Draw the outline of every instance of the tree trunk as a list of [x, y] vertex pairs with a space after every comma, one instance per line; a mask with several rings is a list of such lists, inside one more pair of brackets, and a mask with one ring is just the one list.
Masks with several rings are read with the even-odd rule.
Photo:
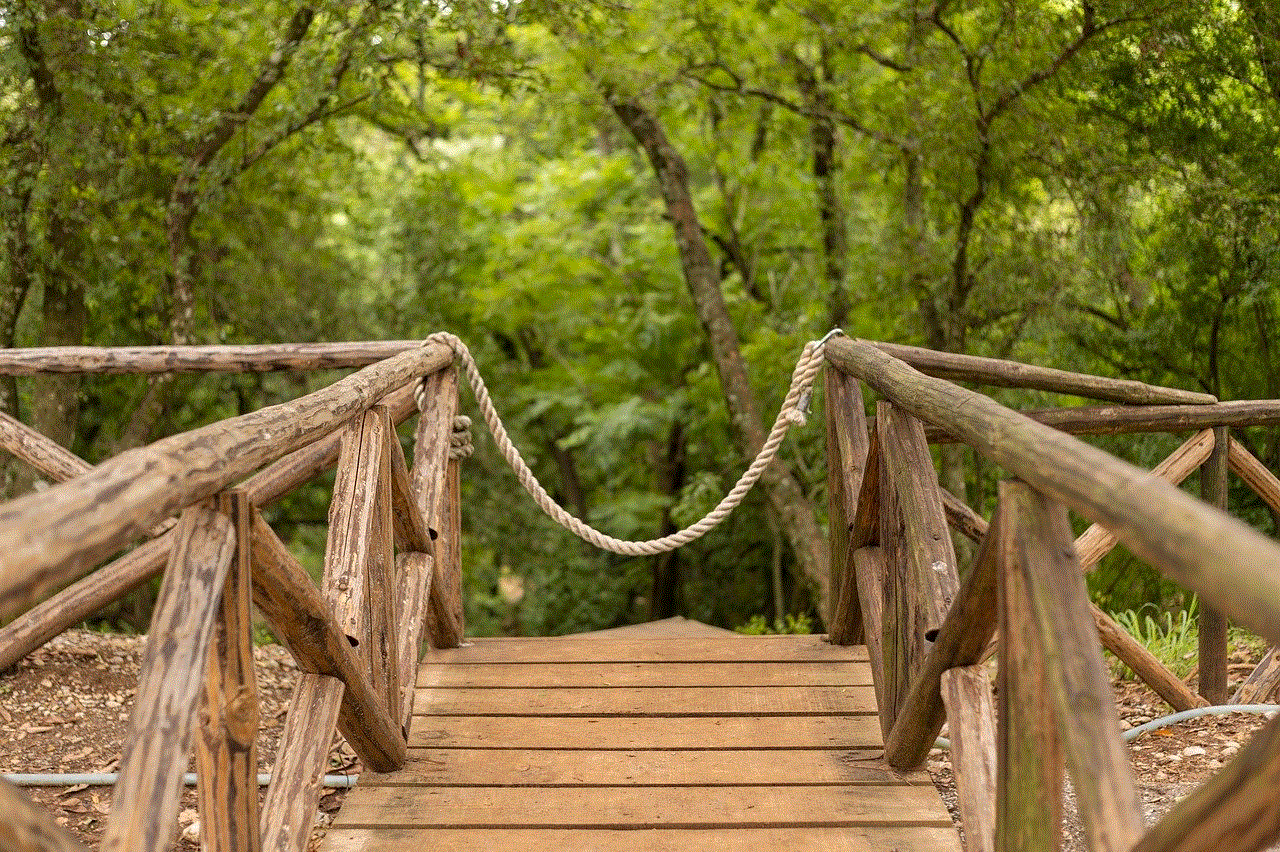
[[[745, 458], [755, 457], [767, 435], [758, 406], [750, 385], [737, 334], [723, 297], [718, 271], [708, 251], [689, 190], [687, 166], [667, 138], [659, 121], [639, 102], [606, 89], [605, 96], [613, 111], [645, 152], [655, 173], [674, 232], [686, 282], [710, 347], [739, 447]], [[803, 574], [817, 589], [820, 612], [826, 612], [829, 593], [828, 546], [814, 511], [793, 474], [779, 462], [768, 466], [761, 479], [768, 501], [779, 514]]]

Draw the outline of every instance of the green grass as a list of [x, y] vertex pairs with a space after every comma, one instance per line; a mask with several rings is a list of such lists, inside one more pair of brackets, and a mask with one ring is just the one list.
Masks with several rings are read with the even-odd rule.
[[[1187, 679], [1196, 668], [1198, 655], [1198, 600], [1193, 596], [1190, 604], [1176, 613], [1147, 604], [1139, 608], [1112, 613], [1112, 617], [1131, 635], [1140, 642], [1179, 678]], [[1250, 659], [1259, 656], [1266, 647], [1266, 642], [1240, 627], [1229, 628], [1228, 649], [1247, 649]], [[1108, 652], [1107, 658], [1113, 676], [1125, 680], [1135, 680], [1136, 674]]]

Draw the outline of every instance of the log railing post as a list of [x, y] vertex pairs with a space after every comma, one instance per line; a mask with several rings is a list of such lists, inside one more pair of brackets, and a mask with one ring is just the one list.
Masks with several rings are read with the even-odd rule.
[[256, 745], [259, 708], [253, 653], [250, 581], [252, 538], [250, 528], [252, 509], [244, 491], [229, 491], [220, 495], [221, 512], [228, 517], [236, 536], [236, 548], [222, 594], [222, 599], [207, 660], [203, 708], [200, 714], [200, 733], [196, 741], [199, 804], [202, 849], [212, 852], [256, 852], [260, 847]]
[[[860, 383], [836, 369], [824, 370], [830, 541], [831, 612], [827, 614], [829, 635], [835, 644], [856, 644], [863, 642], [864, 626], [857, 595], [850, 535], [855, 518], [868, 457], [868, 431]], [[849, 593], [845, 603], [841, 603], [846, 586]]]
[[[1218, 705], [1227, 701], [1227, 640], [1228, 626], [1226, 616], [1202, 598], [1199, 602], [1198, 627], [1198, 693], [1211, 704]], [[1216, 445], [1201, 470], [1201, 493], [1204, 501], [1226, 512], [1228, 505], [1228, 463], [1230, 436], [1228, 427], [1216, 427], [1214, 431]]]
[[417, 504], [435, 539], [437, 549], [426, 617], [432, 645], [439, 648], [459, 646], [463, 635], [463, 625], [460, 574], [453, 575], [445, 565], [451, 522], [449, 502], [449, 450], [453, 421], [457, 408], [457, 373], [450, 368], [424, 378], [420, 396], [420, 413], [415, 438], [414, 462], [411, 474], [412, 486]]

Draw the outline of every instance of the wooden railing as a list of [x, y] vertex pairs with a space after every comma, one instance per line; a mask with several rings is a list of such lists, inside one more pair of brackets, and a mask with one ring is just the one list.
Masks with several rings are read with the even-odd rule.
[[[181, 786], [191, 750], [196, 752], [204, 849], [306, 849], [335, 727], [370, 770], [389, 771], [403, 765], [420, 641], [426, 632], [435, 647], [454, 647], [463, 635], [458, 551], [457, 464], [448, 454], [458, 392], [451, 351], [437, 346], [363, 348], [321, 345], [300, 347], [222, 347], [134, 353], [103, 350], [6, 352], [0, 371], [79, 370], [258, 369], [347, 366], [377, 362], [309, 396], [159, 441], [92, 467], [11, 418], [0, 418], [0, 444], [60, 484], [0, 506], [0, 619], [14, 619], [0, 631], [0, 667], [7, 667], [37, 646], [163, 571], [102, 850], [155, 850], [171, 843]], [[255, 747], [258, 711], [249, 616], [252, 601], [304, 672], [290, 703], [265, 800], [259, 809]], [[317, 586], [260, 515], [259, 510], [337, 462], [321, 589]], [[0, 847], [77, 850], [81, 846], [17, 790], [1, 783]], [[415, 411], [413, 388], [426, 376], [411, 471], [393, 427]], [[94, 572], [99, 561], [143, 535], [153, 538]]]
[[[828, 626], [834, 642], [868, 644], [890, 765], [902, 768], [920, 765], [946, 720], [968, 850], [1044, 850], [1060, 848], [1063, 767], [1069, 767], [1089, 848], [1096, 850], [1255, 850], [1280, 837], [1280, 719], [1272, 719], [1233, 761], [1148, 830], [1144, 825], [1099, 639], [1177, 708], [1203, 702], [1089, 602], [1084, 575], [1117, 541], [1199, 596], [1201, 603], [1201, 690], [1220, 702], [1226, 688], [1225, 617], [1280, 643], [1280, 545], [1224, 513], [1228, 466], [1280, 512], [1280, 482], [1229, 436], [1227, 426], [1280, 424], [1280, 402], [1218, 403], [1212, 397], [995, 361], [837, 338], [827, 344], [827, 387], [834, 613]], [[928, 440], [962, 440], [1016, 478], [1002, 482], [991, 523], [939, 488]], [[1202, 429], [1153, 472], [1142, 471], [1065, 433]], [[1005, 386], [1018, 385], [1142, 405], [1020, 414], [938, 376]], [[981, 544], [962, 577], [958, 572], [947, 523]], [[982, 661], [994, 644], [1000, 655], [995, 703]], [[1175, 485], [1201, 465], [1204, 503]], [[873, 425], [865, 418], [860, 380], [880, 394]], [[1095, 522], [1084, 534], [1073, 538], [1067, 509]]]

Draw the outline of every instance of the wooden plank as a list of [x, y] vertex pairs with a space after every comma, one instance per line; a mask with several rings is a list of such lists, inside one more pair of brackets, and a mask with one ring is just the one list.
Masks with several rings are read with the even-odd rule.
[[342, 424], [412, 378], [438, 370], [453, 358], [449, 348], [432, 345], [388, 359], [305, 397], [196, 429], [119, 455], [70, 482], [9, 502], [0, 508], [0, 621], [9, 619], [59, 587], [84, 575], [100, 560], [169, 515], [240, 480], [257, 469], [339, 428]]
[[[411, 483], [416, 506], [431, 532], [431, 538], [438, 540], [448, 521], [448, 457], [452, 424], [457, 408], [457, 372], [451, 369], [438, 372], [424, 379], [421, 397], [422, 404], [415, 434], [414, 462], [411, 473]], [[426, 614], [427, 632], [436, 648], [453, 648], [461, 643], [463, 634], [461, 600], [452, 598], [440, 585], [445, 568], [437, 558], [434, 563], [428, 610]]]
[[404, 769], [388, 774], [362, 773], [359, 786], [635, 786], [864, 785], [929, 785], [929, 776], [922, 772], [899, 772], [882, 763], [877, 750], [734, 750], [676, 751], [556, 750], [412, 749]]
[[48, 811], [34, 803], [15, 786], [6, 781], [0, 780], [0, 809], [5, 817], [0, 820], [0, 848], [8, 852], [87, 852], [88, 847], [84, 846], [64, 828], [56, 823]]
[[470, 829], [330, 829], [321, 845], [322, 852], [421, 852], [425, 849], [440, 849], [455, 852], [490, 852], [495, 849], [512, 849], [528, 852], [656, 852], [761, 852], [768, 849], [794, 852], [960, 852], [959, 838], [953, 828], [891, 827], [803, 828], [786, 828], [687, 830], [667, 828], [644, 830], [503, 829], [499, 832]]
[[[1019, 411], [1022, 416], [1071, 435], [1106, 435], [1154, 432], [1182, 432], [1222, 426], [1239, 427], [1280, 425], [1280, 400], [1241, 400], [1203, 405], [1175, 405], [1074, 407]], [[959, 439], [946, 427], [931, 426], [925, 429], [930, 442], [952, 442]]]
[[337, 827], [478, 827], [497, 824], [510, 827], [681, 828], [890, 825], [948, 827], [953, 823], [932, 786], [807, 786], [703, 787], [692, 796], [688, 788], [655, 787], [533, 788], [507, 787], [376, 787], [346, 801], [335, 822]]
[[891, 765], [901, 768], [913, 767], [922, 763], [933, 745], [947, 716], [941, 690], [941, 676], [948, 670], [979, 663], [997, 627], [997, 571], [999, 530], [998, 509], [995, 533], [988, 530], [959, 592], [910, 687], [893, 727], [886, 739], [886, 759]]
[[515, 688], [498, 690], [484, 689], [418, 688], [413, 712], [418, 716], [656, 716], [772, 716], [876, 714], [873, 688], [863, 686], [807, 687], [732, 687], [536, 689]]
[[397, 720], [407, 734], [411, 718], [416, 682], [421, 680], [421, 673], [417, 674], [421, 648], [422, 634], [433, 575], [433, 557], [424, 552], [400, 553], [396, 558], [399, 587], [398, 591], [400, 618], [398, 638], [399, 669], [402, 673], [398, 702], [392, 709], [398, 713]]
[[471, 638], [465, 646], [431, 651], [427, 658], [432, 665], [442, 665], [496, 662], [529, 664], [603, 662], [797, 662], [866, 661], [865, 646], [836, 646], [827, 642], [823, 635], [735, 636], [683, 639], [648, 639], [641, 640], [562, 637], [558, 638]]
[[834, 337], [824, 350], [831, 363], [858, 376], [884, 395], [899, 401], [909, 412], [949, 429], [996, 463], [1091, 520], [1108, 525], [1133, 552], [1219, 608], [1230, 618], [1273, 642], [1280, 642], [1280, 581], [1272, 567], [1280, 562], [1280, 545], [1247, 526], [1144, 472], [1076, 439], [1024, 417], [979, 394], [921, 374], [867, 344]]
[[110, 347], [67, 346], [61, 347], [13, 348], [0, 350], [0, 375], [26, 376], [44, 374], [150, 374], [180, 372], [261, 372], [285, 370], [311, 370], [362, 367], [421, 346], [423, 341], [371, 341], [361, 342], [285, 343], [252, 345]]
[[545, 717], [532, 724], [518, 717], [426, 716], [416, 718], [410, 732], [410, 745], [416, 748], [550, 749], [604, 749], [616, 751], [660, 749], [683, 750], [728, 749], [862, 748], [882, 746], [878, 722], [871, 716], [807, 716], [787, 718], [783, 723], [776, 717]]
[[390, 499], [387, 495], [385, 419], [377, 411], [369, 411], [352, 423], [345, 434], [335, 480], [325, 552], [325, 596], [333, 610], [339, 629], [358, 640], [357, 655], [374, 673], [370, 680], [380, 712], [362, 718], [343, 713], [339, 718], [339, 729], [368, 768], [387, 772], [404, 763], [405, 749], [402, 727], [390, 717], [389, 706], [400, 706], [397, 684], [394, 705], [390, 704], [384, 662], [395, 654], [389, 636], [371, 640], [367, 614], [368, 578], [379, 558], [391, 558], [379, 536]]
[[884, 689], [881, 694], [881, 718], [889, 731], [906, 703], [913, 680], [921, 669], [930, 650], [929, 636], [941, 628], [958, 590], [956, 559], [941, 503], [938, 481], [920, 421], [889, 403], [880, 402], [876, 422], [880, 448], [882, 487], [881, 539], [886, 568], [884, 629]]
[[195, 718], [215, 616], [235, 548], [235, 532], [228, 518], [205, 505], [194, 505], [182, 513], [166, 575], [155, 606], [143, 658], [134, 709], [126, 732], [111, 814], [100, 845], [102, 850], [152, 850], [166, 846], [176, 831], [175, 815], [192, 742]]
[[576, 636], [620, 639], [625, 638], [687, 638], [712, 636], [724, 637], [737, 635], [734, 631], [716, 627], [680, 616], [672, 617], [634, 624], [574, 634]]
[[1149, 385], [1137, 381], [1082, 374], [1006, 360], [945, 352], [918, 347], [879, 342], [874, 342], [873, 346], [883, 352], [907, 363], [924, 374], [953, 381], [967, 381], [1001, 387], [1028, 388], [1109, 401], [1147, 405], [1156, 404], [1212, 404], [1218, 401], [1214, 395], [1180, 389]]
[[1017, 512], [1016, 522], [1017, 561], [1038, 642], [1043, 650], [1048, 694], [1062, 738], [1088, 848], [1097, 852], [1126, 852], [1144, 831], [1144, 820], [1128, 753], [1119, 736], [1120, 722], [1113, 698], [1110, 679], [1093, 628], [1087, 589], [1071, 544], [1073, 537], [1066, 509], [1021, 484], [1013, 484], [1018, 492], [1011, 511]]
[[[850, 572], [853, 566], [849, 537], [855, 518], [867, 462], [869, 438], [860, 383], [835, 370], [824, 373], [831, 558], [831, 598], [835, 603], [828, 626], [834, 641], [840, 644], [855, 644], [862, 641], [863, 629], [860, 609], [857, 605], [856, 584]], [[841, 591], [847, 585], [847, 594]]]
[[1172, 808], [1133, 846], [1133, 852], [1251, 852], [1269, 848], [1280, 836], [1280, 804], [1275, 793], [1280, 786], [1280, 718], [1275, 718], [1266, 724], [1224, 768]]
[[1276, 513], [1280, 513], [1280, 479], [1273, 473], [1238, 441], [1229, 441], [1228, 446], [1228, 462], [1230, 469]]
[[[1228, 695], [1227, 649], [1228, 639], [1228, 625], [1226, 616], [1208, 602], [1201, 599], [1198, 616], [1198, 693], [1211, 704], [1224, 704]], [[1201, 494], [1205, 502], [1225, 512], [1228, 507], [1228, 451], [1231, 440], [1227, 427], [1219, 427], [1214, 430], [1216, 442], [1212, 453], [1201, 470]]]
[[[865, 648], [874, 683], [877, 707], [884, 707], [884, 593], [886, 570], [882, 550], [879, 546], [865, 546], [854, 551], [855, 578], [865, 627], [866, 646], [854, 646]], [[881, 715], [882, 733], [887, 734], [888, 726]]]
[[1047, 694], [1049, 689], [1043, 646], [1031, 611], [1032, 606], [1021, 563], [1024, 559], [1022, 524], [1026, 504], [1035, 494], [1025, 483], [1005, 481], [999, 484], [999, 502], [1002, 514], [997, 531], [1001, 657], [997, 680], [997, 779], [995, 843], [1000, 852], [1047, 852], [1061, 847], [1063, 759], [1054, 716]]
[[[1151, 471], [1152, 476], [1176, 484], [1181, 483], [1213, 453], [1215, 445], [1215, 429], [1206, 429], [1191, 437]], [[1101, 524], [1093, 524], [1076, 539], [1075, 546], [1082, 569], [1090, 570], [1100, 562], [1104, 556], [1114, 548], [1117, 542], [1116, 536]]]
[[327, 768], [332, 742], [332, 731], [337, 723], [344, 689], [342, 682], [326, 675], [303, 673], [295, 686], [275, 756], [271, 781], [262, 804], [262, 848], [271, 852], [305, 852], [308, 848], [321, 791], [322, 776]]
[[705, 665], [686, 663], [560, 663], [537, 666], [506, 663], [479, 664], [471, 666], [446, 666], [424, 665], [419, 668], [417, 683], [418, 687], [466, 687], [489, 688], [530, 687], [648, 687], [745, 686], [867, 686], [872, 684], [871, 671], [867, 662], [813, 662], [800, 666], [777, 666], [761, 663], [723, 662]]
[[957, 791], [957, 800], [965, 836], [966, 852], [995, 852], [996, 755], [995, 718], [990, 681], [983, 666], [967, 666], [944, 671], [940, 679], [943, 699], [946, 707], [951, 737], [951, 759]]
[[221, 512], [228, 517], [235, 532], [236, 548], [224, 589], [206, 666], [204, 701], [200, 716], [200, 736], [196, 738], [199, 810], [201, 817], [201, 846], [212, 852], [255, 852], [260, 848], [256, 740], [259, 724], [259, 706], [253, 654], [250, 578], [251, 550], [250, 522], [252, 510], [246, 494], [232, 490], [220, 495]]
[[[370, 431], [360, 452], [369, 459], [365, 484], [370, 490], [371, 505], [367, 526], [360, 529], [358, 534], [364, 536], [366, 593], [364, 599], [369, 641], [366, 649], [371, 667], [371, 682], [382, 706], [397, 717], [401, 705], [399, 629], [399, 584], [394, 553], [392, 455], [400, 455], [399, 443], [395, 436], [389, 411], [379, 404], [366, 413], [366, 429]], [[398, 724], [399, 737], [404, 738], [404, 727]]]

